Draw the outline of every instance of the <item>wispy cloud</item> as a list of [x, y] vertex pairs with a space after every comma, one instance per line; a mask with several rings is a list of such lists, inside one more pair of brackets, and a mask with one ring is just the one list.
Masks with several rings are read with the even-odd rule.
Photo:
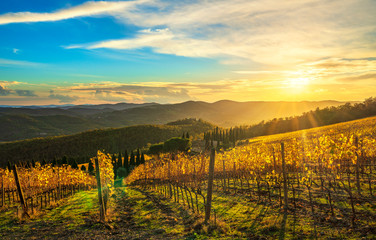
[[12, 81], [6, 81], [0, 80], [0, 86], [5, 87], [12, 85], [16, 85], [21, 83], [22, 82]]
[[15, 94], [19, 96], [30, 97], [35, 97], [37, 96], [34, 91], [30, 90], [23, 90], [18, 89], [14, 90]]
[[33, 13], [27, 12], [0, 14], [0, 24], [23, 22], [54, 21], [78, 17], [100, 15], [106, 14], [114, 17], [121, 23], [128, 25], [133, 25], [144, 29], [134, 36], [123, 39], [113, 39], [101, 42], [70, 45], [64, 48], [78, 48], [95, 49], [100, 48], [123, 49], [139, 49], [148, 47], [159, 53], [190, 57], [218, 58], [224, 64], [234, 64], [256, 62], [269, 65], [292, 65], [314, 61], [325, 58], [336, 56], [343, 58], [359, 58], [374, 57], [376, 53], [375, 20], [376, 5], [373, 0], [356, 1], [352, 0], [335, 0], [331, 1], [319, 0], [286, 1], [264, 0], [249, 1], [245, 0], [169, 1], [157, 0], [140, 0], [142, 1], [87, 2], [77, 6], [60, 10], [50, 13]]
[[19, 54], [20, 50], [21, 49], [13, 48], [12, 51], [14, 54]]
[[114, 13], [124, 9], [125, 8], [133, 6], [135, 3], [135, 1], [108, 1], [90, 1], [74, 7], [59, 10], [51, 13], [35, 13], [29, 12], [7, 13], [0, 16], [0, 24], [18, 23], [27, 22], [37, 22], [56, 21], [73, 18], [97, 15]]
[[375, 32], [376, 6], [372, 0], [364, 0], [361, 5], [357, 1], [349, 0], [335, 0], [330, 2], [319, 0], [287, 1], [275, 1], [271, 0], [261, 1], [235, 0], [231, 1], [223, 0], [193, 2], [187, 1], [176, 1], [172, 2], [156, 1], [152, 3], [156, 11], [151, 11], [147, 7], [149, 3], [141, 4], [132, 9], [117, 12], [112, 15], [127, 24], [133, 24], [145, 29], [132, 38], [111, 40], [95, 43], [72, 46], [90, 49], [101, 48], [124, 49], [137, 49], [150, 46], [155, 52], [190, 57], [222, 57], [222, 63], [236, 63], [248, 61], [274, 65], [281, 65], [302, 63], [328, 57], [336, 56], [356, 58], [365, 57], [372, 57], [376, 55], [375, 35], [370, 33]]
[[16, 60], [6, 59], [0, 58], [0, 66], [17, 66], [15, 65], [22, 66], [27, 66], [32, 67], [41, 66], [45, 64], [40, 63], [25, 61]]
[[11, 90], [8, 89], [2, 86], [0, 86], [0, 96], [7, 96], [11, 94]]
[[81, 99], [91, 97], [95, 98], [91, 100], [119, 101], [136, 102], [148, 102], [171, 103], [181, 102], [191, 100], [197, 100], [214, 101], [226, 98], [226, 99], [230, 99], [230, 95], [236, 95], [239, 97], [235, 100], [244, 100], [246, 96], [252, 93], [258, 92], [262, 89], [271, 89], [281, 88], [280, 83], [279, 85], [267, 83], [260, 85], [255, 85], [254, 82], [246, 79], [239, 79], [235, 80], [221, 80], [213, 82], [199, 83], [191, 83], [187, 82], [183, 83], [167, 82], [145, 82], [141, 83], [125, 84], [113, 82], [94, 83], [86, 84], [80, 84], [68, 88], [60, 89], [60, 91], [80, 96]]
[[169, 102], [177, 102], [186, 101], [192, 99], [192, 96], [189, 95], [187, 89], [181, 87], [177, 87], [165, 84], [158, 84], [160, 85], [143, 83], [141, 84], [121, 84], [117, 83], [105, 82], [106, 83], [90, 84], [81, 84], [78, 86], [74, 86], [68, 89], [64, 89], [67, 91], [73, 91], [79, 93], [91, 93], [95, 98], [103, 100], [112, 101], [119, 101], [142, 102], [154, 101], [166, 103]]
[[226, 55], [225, 49], [221, 50], [217, 48], [221, 47], [211, 41], [195, 39], [188, 39], [183, 35], [177, 35], [175, 34], [167, 28], [165, 29], [155, 29], [157, 30], [148, 29], [140, 31], [136, 38], [128, 39], [105, 41], [93, 44], [67, 46], [66, 49], [79, 48], [96, 49], [101, 48], [124, 49], [138, 49], [148, 47], [152, 47], [156, 53], [170, 54], [189, 57], [212, 57]]
[[16, 85], [20, 83], [18, 82], [0, 81], [0, 96], [8, 96], [12, 95], [26, 97], [37, 97], [37, 96], [33, 90], [10, 89], [8, 86], [12, 85]]
[[59, 94], [55, 94], [53, 90], [51, 90], [49, 95], [48, 98], [53, 99], [59, 100], [59, 103], [70, 103], [75, 101], [80, 97], [74, 96], [65, 95]]
[[364, 74], [353, 76], [345, 77], [337, 79], [338, 81], [343, 82], [353, 82], [367, 80], [373, 80], [371, 81], [376, 82], [376, 73], [367, 73], [369, 74]]

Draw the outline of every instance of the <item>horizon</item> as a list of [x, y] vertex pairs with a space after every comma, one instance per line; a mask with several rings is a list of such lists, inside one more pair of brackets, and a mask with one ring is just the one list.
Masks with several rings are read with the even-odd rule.
[[376, 4], [373, 0], [354, 1], [337, 1], [311, 0], [283, 2], [270, 0], [194, 1], [146, 0], [124, 1], [87, 1], [83, 0], [39, 1], [16, 0], [11, 2], [3, 1], [0, 5], [0, 105], [23, 106], [103, 104], [156, 102], [162, 104], [170, 104], [192, 101], [216, 102], [225, 99], [241, 102], [254, 101], [326, 101], [357, 102], [373, 96], [376, 91], [376, 14]]
[[313, 103], [318, 102], [326, 102], [349, 103], [360, 103], [364, 101], [347, 101], [329, 100], [331, 99], [323, 100], [311, 101], [307, 100], [295, 101], [260, 101], [256, 100], [250, 101], [236, 101], [228, 99], [221, 99], [223, 100], [211, 101], [190, 100], [179, 102], [173, 103], [169, 103], [147, 102], [140, 103], [124, 102], [112, 102], [100, 104], [89, 104], [91, 103], [85, 104], [58, 104], [36, 105], [8, 105], [0, 104], [0, 107], [47, 107], [51, 106], [56, 107], [80, 106], [87, 106], [104, 105], [109, 104], [107, 105], [126, 104], [137, 104], [135, 105], [152, 104], [164, 105], [175, 104], [181, 104], [189, 102], [202, 102], [212, 104], [225, 101], [231, 102], [242, 103], [248, 103], [253, 102], [257, 103], [261, 102], [270, 103], [298, 103], [309, 102]]

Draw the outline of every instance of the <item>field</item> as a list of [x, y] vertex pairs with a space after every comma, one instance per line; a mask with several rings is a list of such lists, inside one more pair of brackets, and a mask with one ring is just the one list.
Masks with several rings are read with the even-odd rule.
[[[158, 156], [150, 156], [145, 163], [135, 168], [125, 180], [126, 187], [110, 188], [107, 213], [107, 220], [105, 224], [99, 222], [99, 208], [96, 190], [80, 191], [67, 198], [55, 200], [51, 206], [39, 210], [29, 218], [22, 218], [16, 204], [3, 207], [0, 214], [1, 227], [0, 232], [4, 239], [24, 238], [37, 239], [376, 239], [376, 197], [375, 193], [376, 171], [376, 142], [376, 118], [368, 118], [355, 121], [307, 130], [250, 139], [237, 143], [237, 147], [227, 151], [219, 150], [196, 155], [188, 154], [162, 154]], [[210, 202], [210, 178], [213, 178], [210, 215], [210, 220], [205, 223], [205, 211]], [[110, 180], [112, 174], [108, 160], [104, 168]]]

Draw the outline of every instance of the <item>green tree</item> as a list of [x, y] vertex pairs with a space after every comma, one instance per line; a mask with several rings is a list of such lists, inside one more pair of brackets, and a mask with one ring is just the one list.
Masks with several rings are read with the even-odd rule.
[[124, 156], [123, 167], [129, 171], [129, 159], [127, 150], [125, 150]]
[[82, 165], [81, 167], [81, 171], [86, 171], [86, 169], [85, 165]]
[[68, 165], [68, 160], [66, 156], [63, 156], [61, 160], [61, 164], [63, 165], [65, 165], [63, 164]]
[[114, 175], [114, 179], [118, 178], [117, 177], [117, 160], [115, 154], [113, 154], [111, 160], [113, 168]]
[[133, 151], [131, 153], [129, 165], [131, 166], [129, 167], [135, 166], [135, 157]]
[[78, 169], [78, 165], [76, 159], [72, 158], [70, 158], [70, 164], [73, 169]]
[[176, 137], [174, 138], [172, 138], [164, 142], [163, 149], [166, 152], [176, 152], [180, 151], [183, 152], [187, 151], [191, 148], [191, 144], [189, 139], [178, 138]]
[[149, 147], [148, 155], [149, 154], [154, 155], [158, 155], [163, 152], [163, 149], [164, 143], [157, 143], [159, 144], [154, 144]]
[[117, 164], [117, 168], [122, 167], [123, 166], [123, 162], [121, 152], [119, 152]]
[[140, 165], [141, 163], [140, 155], [140, 151], [141, 150], [137, 149], [136, 158], [136, 166]]
[[128, 172], [125, 168], [121, 167], [117, 169], [117, 174], [118, 178], [125, 178], [128, 174]]
[[93, 174], [94, 172], [94, 167], [92, 161], [89, 161], [88, 170], [89, 173]]

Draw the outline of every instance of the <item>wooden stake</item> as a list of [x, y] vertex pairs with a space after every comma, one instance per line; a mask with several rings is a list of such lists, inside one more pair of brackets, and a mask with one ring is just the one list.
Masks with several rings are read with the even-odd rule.
[[26, 216], [30, 218], [29, 213], [28, 215], [28, 210], [27, 205], [25, 201], [22, 189], [19, 181], [19, 177], [17, 172], [17, 168], [15, 164], [13, 167], [13, 171], [17, 188], [17, 190], [21, 204], [21, 205], [23, 209], [23, 215], [21, 216]]
[[209, 166], [209, 171], [208, 184], [207, 195], [207, 199], [205, 215], [205, 222], [207, 223], [210, 219], [211, 207], [212, 197], [213, 183], [214, 173], [215, 155], [215, 150], [213, 147], [211, 150]]
[[5, 196], [4, 181], [4, 175], [2, 175], [2, 208], [5, 204]]
[[284, 208], [285, 212], [287, 212], [288, 204], [288, 192], [287, 179], [287, 175], [285, 159], [284, 148], [284, 144], [285, 143], [281, 142], [281, 147], [282, 161], [283, 179], [284, 197]]
[[97, 182], [98, 196], [99, 200], [100, 214], [100, 220], [101, 222], [105, 222], [105, 213], [103, 201], [102, 192], [101, 182], [100, 175], [100, 169], [99, 165], [98, 158], [95, 158], [95, 160], [96, 176]]

